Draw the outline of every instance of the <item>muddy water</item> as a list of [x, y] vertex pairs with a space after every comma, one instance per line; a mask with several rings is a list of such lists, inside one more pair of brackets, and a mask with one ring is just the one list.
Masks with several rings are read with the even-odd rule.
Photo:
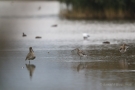
[[[135, 87], [135, 41], [135, 23], [132, 21], [106, 21], [76, 20], [69, 20], [63, 19], [59, 17], [60, 3], [55, 1], [51, 2], [45, 1], [47, 2], [20, 2], [0, 1], [0, 90], [36, 90], [38, 89], [43, 90], [47, 89], [52, 90], [115, 90], [126, 90], [128, 89], [133, 90]], [[36, 59], [30, 62], [24, 60], [28, 52], [28, 47], [32, 46], [36, 55]], [[84, 57], [80, 58], [75, 52], [70, 51], [76, 48], [84, 50], [88, 56], [88, 58]], [[130, 45], [126, 53], [119, 53], [119, 46], [124, 43]], [[83, 40], [82, 33], [88, 33], [91, 37], [87, 40]], [[104, 41], [109, 41], [111, 44], [103, 44]], [[36, 39], [35, 36], [41, 36], [41, 39]], [[23, 32], [28, 36], [22, 37]], [[51, 26], [57, 24], [57, 27], [53, 27]]]

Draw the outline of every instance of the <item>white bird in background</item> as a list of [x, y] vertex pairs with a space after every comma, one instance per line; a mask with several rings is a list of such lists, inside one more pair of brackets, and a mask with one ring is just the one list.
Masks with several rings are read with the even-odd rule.
[[30, 62], [30, 60], [34, 60], [36, 57], [34, 54], [34, 52], [32, 48], [33, 47], [29, 47], [29, 51], [28, 55], [27, 55], [25, 60], [29, 60], [29, 64]]
[[83, 39], [86, 40], [91, 36], [86, 33], [83, 33]]
[[126, 51], [128, 47], [126, 44], [122, 44], [124, 45], [120, 46], [119, 51], [122, 53], [126, 52]]

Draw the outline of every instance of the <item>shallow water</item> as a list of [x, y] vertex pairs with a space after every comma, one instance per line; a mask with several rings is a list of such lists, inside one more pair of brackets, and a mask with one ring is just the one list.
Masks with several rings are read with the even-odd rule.
[[[39, 89], [42, 90], [46, 89], [53, 90], [115, 90], [126, 90], [128, 89], [133, 90], [135, 87], [135, 60], [135, 34], [135, 22], [131, 21], [109, 21], [73, 20], [67, 20], [59, 17], [60, 3], [55, 1], [37, 2], [26, 2], [22, 1], [20, 2], [0, 1], [0, 90], [35, 90]], [[28, 47], [32, 46], [36, 55], [36, 59], [30, 62], [24, 60], [28, 52]], [[80, 58], [75, 52], [70, 51], [76, 48], [79, 48], [85, 51], [89, 58], [84, 57]], [[129, 45], [127, 52], [123, 54], [119, 52], [119, 46], [124, 43]], [[83, 40], [82, 33], [86, 33], [90, 34], [90, 38], [87, 40]], [[102, 41], [109, 41], [111, 44], [103, 44]], [[23, 31], [28, 37], [22, 37]], [[55, 24], [59, 25], [56, 28], [51, 26]], [[36, 36], [41, 36], [41, 39], [35, 39]], [[41, 8], [39, 11], [39, 6]]]

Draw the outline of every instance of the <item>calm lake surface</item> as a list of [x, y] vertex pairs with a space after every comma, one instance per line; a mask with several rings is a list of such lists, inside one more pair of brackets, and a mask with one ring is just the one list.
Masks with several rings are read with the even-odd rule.
[[[135, 21], [107, 21], [85, 20], [69, 20], [59, 17], [59, 13], [61, 9], [60, 3], [56, 1], [20, 1], [21, 2], [13, 1], [0, 1], [0, 90], [115, 90], [134, 90], [135, 86]], [[30, 62], [25, 60], [27, 54], [29, 50], [29, 47], [33, 47], [34, 52], [36, 56], [36, 59]], [[78, 48], [85, 51], [89, 58], [84, 57], [80, 58], [75, 51], [71, 52], [74, 48]], [[119, 47], [125, 42], [129, 47], [126, 53], [119, 53]], [[83, 40], [82, 33], [88, 33], [91, 37], [87, 40]], [[104, 41], [109, 41], [111, 44], [103, 44]], [[26, 37], [22, 37], [23, 32], [28, 35]], [[41, 36], [41, 39], [36, 39], [35, 36]], [[58, 27], [51, 27], [56, 24]]]

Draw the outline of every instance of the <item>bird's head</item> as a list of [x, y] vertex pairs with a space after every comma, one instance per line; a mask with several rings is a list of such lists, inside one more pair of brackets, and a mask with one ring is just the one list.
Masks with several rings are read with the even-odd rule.
[[29, 47], [30, 52], [34, 52], [32, 48], [33, 47]]

